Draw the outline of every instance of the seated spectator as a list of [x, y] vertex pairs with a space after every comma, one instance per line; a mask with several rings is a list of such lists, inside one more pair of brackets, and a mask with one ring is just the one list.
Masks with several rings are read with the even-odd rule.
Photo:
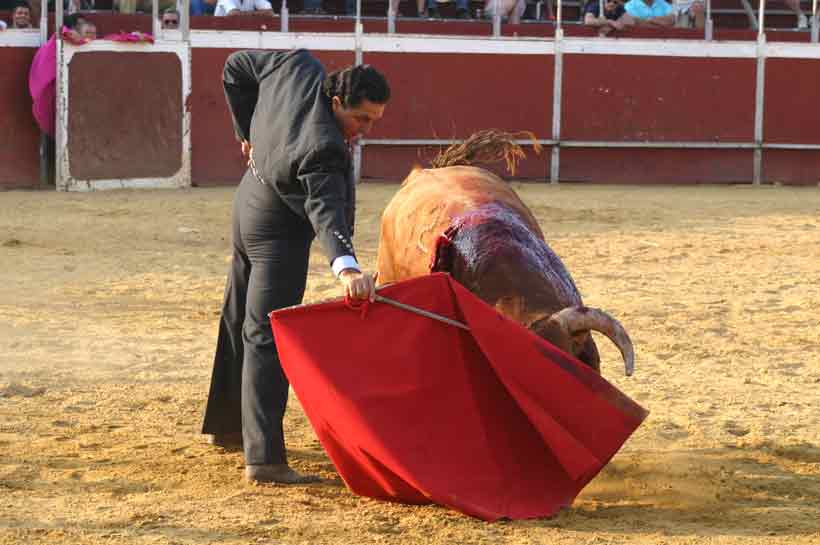
[[[420, 17], [441, 18], [438, 8], [436, 0], [416, 0], [416, 16]], [[471, 17], [469, 10], [469, 0], [455, 0], [456, 8], [456, 18], [461, 19], [470, 19]], [[399, 7], [401, 0], [390, 0], [388, 4], [388, 10], [392, 10], [398, 18], [399, 14]], [[356, 4], [355, 0], [347, 0], [346, 7], [347, 5], [346, 13], [350, 15], [355, 15], [356, 8]]]
[[584, 8], [583, 24], [587, 26], [593, 26], [597, 27], [608, 26], [611, 21], [617, 21], [625, 12], [623, 4], [620, 0], [604, 0], [603, 5], [603, 15], [601, 15], [600, 10], [601, 3], [600, 0], [588, 0]]
[[[218, 0], [191, 0], [189, 13], [191, 16], [214, 15], [215, 7]], [[176, 9], [180, 8], [179, 2]]]
[[803, 12], [800, 5], [800, 0], [783, 0], [785, 5], [794, 12], [797, 18], [796, 27], [799, 29], [804, 29], [808, 28], [808, 18]]
[[137, 0], [113, 0], [112, 7], [120, 13], [127, 14], [131, 14], [136, 13]]
[[[455, 0], [456, 6], [456, 18], [461, 19], [470, 19], [471, 17], [469, 10], [469, 0]], [[438, 9], [436, 0], [426, 0], [426, 13], [419, 11], [419, 16], [421, 17], [425, 16], [433, 18], [440, 18], [441, 16]], [[419, 0], [418, 4], [423, 3]]]
[[[399, 6], [402, 0], [390, 0], [388, 4], [388, 11], [392, 11], [396, 17], [399, 17]], [[416, 0], [416, 16], [422, 16], [425, 12], [426, 0]], [[355, 1], [353, 4], [353, 9], [355, 12]]]
[[686, 14], [694, 20], [695, 28], [703, 29], [705, 25], [705, 8], [703, 0], [677, 0], [673, 8], [676, 16]]
[[75, 29], [80, 38], [79, 42], [88, 42], [97, 39], [97, 29], [94, 23], [86, 19], [79, 17]]
[[91, 11], [95, 9], [94, 0], [68, 0], [68, 2], [64, 2], [64, 8], [68, 14], [72, 14], [87, 11]]
[[664, 27], [670, 27], [674, 25], [676, 16], [671, 5], [664, 0], [629, 0], [625, 6], [625, 14], [616, 22], [625, 27], [635, 26]]
[[[133, 14], [138, 12], [142, 13], [151, 14], [153, 10], [152, 0], [113, 0], [112, 6], [121, 13]], [[167, 9], [177, 7], [177, 0], [158, 0], [158, 9], [159, 13], [163, 13]]]
[[16, 29], [29, 29], [33, 28], [31, 14], [31, 9], [28, 3], [24, 0], [20, 0], [14, 4], [12, 12], [12, 21], [11, 28]]
[[275, 15], [271, 3], [267, 0], [218, 0], [214, 14], [216, 16], [234, 16], [242, 13], [253, 12], [265, 15]]
[[162, 29], [170, 29], [175, 30], [179, 28], [180, 21], [180, 17], [179, 12], [175, 9], [170, 8], [163, 11], [160, 18], [161, 26]]
[[[56, 112], [57, 41], [57, 33], [54, 33], [48, 41], [36, 51], [31, 65], [29, 75], [29, 89], [32, 99], [32, 111], [34, 119], [41, 130], [42, 134], [40, 145], [41, 160], [49, 166], [47, 176], [51, 184], [54, 180], [55, 150], [54, 136], [55, 132]], [[69, 14], [64, 17], [63, 35], [64, 39], [76, 44], [85, 43], [91, 37], [93, 24], [85, 20], [76, 14]], [[84, 30], [79, 26], [84, 23], [88, 25]], [[95, 28], [92, 35], [96, 35]], [[83, 32], [88, 37], [83, 37]]]
[[526, 0], [485, 0], [484, 12], [486, 16], [492, 18], [495, 14], [497, 9], [500, 16], [512, 24], [516, 24], [520, 23], [522, 15], [526, 9]]
[[[303, 9], [299, 12], [300, 14], [319, 15], [324, 15], [328, 13], [322, 8], [321, 4], [321, 0], [304, 0]], [[354, 3], [353, 11], [355, 12], [355, 1]]]

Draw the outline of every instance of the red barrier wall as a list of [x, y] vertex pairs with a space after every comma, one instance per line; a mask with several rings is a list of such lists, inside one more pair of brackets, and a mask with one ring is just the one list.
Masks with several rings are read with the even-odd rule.
[[[766, 100], [764, 106], [764, 134], [766, 143], [820, 144], [820, 109], [818, 105], [818, 74], [820, 70], [820, 60], [769, 58], [766, 63], [765, 74]], [[820, 183], [820, 151], [798, 150], [778, 150], [770, 149], [763, 152], [763, 180], [773, 183], [814, 185]]]
[[392, 97], [385, 116], [370, 136], [375, 139], [442, 139], [467, 137], [477, 130], [489, 127], [506, 130], [530, 130], [540, 138], [550, 138], [552, 118], [552, 84], [554, 72], [554, 62], [551, 56], [532, 55], [369, 53], [364, 56], [364, 61], [377, 67], [384, 73], [391, 85]]
[[560, 163], [561, 181], [622, 184], [689, 184], [712, 183], [749, 183], [753, 177], [753, 150], [665, 149], [607, 148], [565, 148], [561, 150]]
[[562, 129], [562, 137], [571, 140], [729, 142], [752, 142], [754, 135], [755, 85], [756, 60], [650, 56], [569, 55], [564, 55]]
[[67, 146], [69, 153], [69, 169], [73, 178], [81, 180], [105, 180], [125, 178], [161, 178], [174, 176], [181, 168], [182, 146], [182, 69], [178, 55], [172, 53], [108, 52], [75, 52], [69, 73], [69, 109]]
[[[754, 95], [756, 60], [619, 55], [564, 55], [562, 138], [571, 140], [616, 141], [752, 142], [754, 133]], [[529, 129], [542, 139], [551, 139], [554, 60], [550, 55], [365, 53], [364, 61], [378, 66], [389, 78], [394, 94], [385, 117], [370, 136], [375, 139], [460, 139], [481, 128]], [[561, 150], [561, 180], [603, 183], [730, 183], [751, 181], [753, 164], [751, 150], [565, 148]], [[244, 168], [233, 134], [221, 87], [221, 69], [231, 49], [195, 48], [192, 52], [191, 138], [194, 185], [236, 184]], [[820, 144], [820, 112], [815, 105], [815, 81], [820, 61], [768, 58], [766, 68], [765, 142]], [[5, 166], [0, 173], [0, 187], [34, 187], [38, 184], [37, 130], [31, 118], [26, 79], [34, 48], [0, 48], [4, 76], [0, 90], [8, 106], [0, 157]], [[425, 163], [437, 150], [429, 147], [369, 145], [363, 149], [364, 177], [402, 179], [416, 163]], [[792, 184], [817, 184], [818, 152], [767, 149], [764, 153], [764, 180]], [[490, 34], [489, 22], [400, 20], [398, 31], [451, 34]], [[278, 30], [280, 19], [243, 16], [235, 18], [194, 18], [194, 27], [217, 29]], [[353, 19], [293, 17], [290, 26], [294, 32], [352, 32]], [[121, 16], [96, 12], [91, 15], [103, 34], [133, 28], [150, 31], [149, 15]], [[549, 179], [550, 149], [538, 157], [531, 155], [521, 166], [519, 176], [542, 180]], [[641, 28], [630, 33], [630, 37], [700, 39], [701, 32], [674, 28], [660, 32]], [[551, 24], [503, 26], [504, 33], [550, 37], [555, 30]], [[330, 71], [354, 62], [354, 52], [316, 52]], [[93, 164], [95, 141], [87, 141], [82, 152], [71, 151], [72, 172]], [[147, 155], [118, 174], [130, 177], [153, 175], [144, 169], [152, 162]], [[809, 33], [768, 32], [769, 41], [808, 41]], [[718, 38], [755, 40], [755, 32], [718, 28]], [[104, 160], [85, 173], [92, 178], [112, 177]], [[385, 19], [364, 20], [366, 32], [385, 32]], [[129, 68], [123, 76], [133, 80], [134, 73], [144, 74], [146, 81], [156, 81], [156, 71]], [[174, 146], [163, 144], [153, 152], [178, 155], [177, 135], [173, 135]], [[566, 36], [590, 36], [593, 31], [579, 26], [568, 26]], [[89, 99], [88, 104], [72, 104], [71, 112], [93, 111], [96, 103]], [[93, 83], [114, 94], [98, 76], [91, 76]], [[150, 118], [143, 115], [129, 121], [132, 132], [139, 122]], [[95, 132], [90, 121], [82, 134]], [[163, 173], [179, 165], [162, 166]], [[153, 158], [154, 168], [165, 163]], [[176, 96], [169, 87], [163, 92]]]
[[[414, 54], [368, 53], [363, 61], [378, 67], [391, 83], [392, 97], [384, 118], [369, 136], [375, 139], [440, 139], [463, 138], [480, 129], [490, 127], [513, 131], [525, 128], [534, 132], [538, 138], [549, 139], [551, 134], [553, 57], [529, 55], [500, 56], [496, 55]], [[191, 102], [192, 120], [192, 178], [197, 185], [236, 183], [241, 177], [244, 167], [233, 133], [221, 86], [221, 69], [231, 49], [195, 49], [192, 55], [192, 83], [194, 91]], [[365, 146], [363, 176], [371, 178], [394, 178], [404, 176], [421, 157], [431, 158], [435, 153], [429, 150], [407, 146], [374, 146]], [[543, 178], [548, 170], [546, 153], [540, 158], [531, 158], [520, 165], [519, 173], [525, 177]], [[350, 64], [354, 61], [353, 53], [315, 52], [330, 71]]]
[[32, 103], [28, 88], [28, 79], [29, 67], [37, 49], [21, 47], [0, 47], [0, 102], [3, 106], [2, 125], [0, 132], [0, 189], [23, 188], [30, 188], [39, 186], [39, 131], [32, 114]]

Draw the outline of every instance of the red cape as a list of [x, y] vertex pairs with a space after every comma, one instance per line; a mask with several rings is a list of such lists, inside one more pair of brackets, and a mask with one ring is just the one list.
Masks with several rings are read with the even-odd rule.
[[582, 488], [598, 473], [645, 418], [647, 412], [588, 367], [500, 314], [445, 274], [434, 274], [379, 289], [380, 295], [466, 323], [470, 332], [377, 301], [354, 311], [342, 301], [286, 309], [270, 314], [281, 363], [312, 425], [343, 480], [354, 493], [379, 499], [409, 503], [437, 503], [485, 520], [547, 517], [570, 505]]

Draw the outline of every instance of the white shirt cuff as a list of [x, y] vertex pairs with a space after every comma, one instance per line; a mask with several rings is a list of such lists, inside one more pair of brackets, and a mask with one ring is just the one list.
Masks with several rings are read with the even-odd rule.
[[362, 271], [361, 270], [358, 263], [354, 257], [350, 255], [343, 255], [338, 257], [333, 261], [331, 266], [333, 271], [334, 275], [338, 277], [342, 270], [347, 269], [354, 269], [358, 271]]

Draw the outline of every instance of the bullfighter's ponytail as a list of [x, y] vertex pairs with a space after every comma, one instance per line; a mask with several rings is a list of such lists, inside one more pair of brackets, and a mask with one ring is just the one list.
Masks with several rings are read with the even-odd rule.
[[324, 94], [330, 98], [338, 95], [344, 107], [356, 107], [365, 99], [378, 104], [386, 104], [390, 97], [390, 89], [386, 79], [380, 72], [370, 65], [352, 66], [329, 73], [323, 83]]

